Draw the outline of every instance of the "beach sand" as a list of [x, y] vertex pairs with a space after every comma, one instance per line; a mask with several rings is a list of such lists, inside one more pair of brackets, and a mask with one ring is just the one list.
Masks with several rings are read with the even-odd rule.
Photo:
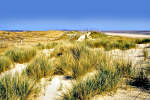
[[132, 34], [128, 33], [117, 33], [105, 32], [106, 35], [119, 36], [127, 37], [138, 38], [150, 38], [150, 35], [140, 34], [134, 34], [130, 33]]

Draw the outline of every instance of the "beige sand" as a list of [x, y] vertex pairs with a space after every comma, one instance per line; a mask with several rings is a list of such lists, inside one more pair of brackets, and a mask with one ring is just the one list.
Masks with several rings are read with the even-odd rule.
[[128, 37], [137, 38], [150, 38], [150, 35], [146, 35], [142, 34], [144, 35], [140, 34], [133, 34], [121, 33], [113, 33], [108, 32], [104, 33], [107, 35], [118, 36]]
[[27, 67], [27, 64], [15, 64], [15, 67], [7, 71], [0, 74], [0, 78], [6, 75], [6, 74], [10, 74], [10, 72], [13, 76], [17, 71], [19, 74]]
[[[64, 79], [66, 78], [63, 76], [55, 76], [52, 80], [52, 81], [47, 84], [45, 88], [43, 88], [41, 96], [37, 98], [39, 99], [36, 100], [57, 100], [62, 94], [63, 93], [69, 88], [71, 88], [73, 80]], [[45, 82], [44, 83], [45, 85]]]

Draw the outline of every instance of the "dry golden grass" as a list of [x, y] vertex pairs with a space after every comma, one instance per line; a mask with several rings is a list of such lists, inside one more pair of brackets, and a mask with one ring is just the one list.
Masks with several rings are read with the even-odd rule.
[[64, 31], [32, 31], [18, 32], [14, 32], [0, 31], [0, 38], [1, 36], [0, 40], [9, 41], [16, 41], [23, 40], [25, 42], [41, 41], [44, 41], [51, 40], [55, 39], [59, 37], [63, 34], [64, 34]]

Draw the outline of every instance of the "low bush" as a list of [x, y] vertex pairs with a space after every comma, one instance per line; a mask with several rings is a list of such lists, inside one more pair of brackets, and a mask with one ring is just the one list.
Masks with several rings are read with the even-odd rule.
[[5, 55], [8, 56], [11, 60], [15, 62], [22, 63], [30, 61], [36, 54], [36, 49], [32, 48], [13, 48], [11, 49], [6, 51]]

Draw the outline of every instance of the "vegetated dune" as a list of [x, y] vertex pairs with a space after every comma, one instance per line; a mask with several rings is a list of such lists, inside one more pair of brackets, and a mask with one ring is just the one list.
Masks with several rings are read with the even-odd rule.
[[[26, 99], [33, 100], [37, 99], [38, 100], [92, 100], [126, 100], [128, 96], [131, 100], [135, 98], [141, 100], [150, 98], [149, 89], [150, 87], [147, 83], [149, 82], [147, 66], [149, 66], [150, 40], [144, 37], [140, 38], [132, 38], [126, 34], [127, 37], [119, 36], [112, 36], [112, 34], [107, 35], [102, 33], [96, 32], [65, 31], [30, 31], [28, 32], [0, 32], [0, 34], [3, 38], [0, 40], [6, 40], [2, 43], [6, 43], [7, 38], [10, 42], [12, 37], [17, 39], [12, 41], [22, 40], [23, 37], [23, 41], [16, 45], [16, 42], [12, 42], [14, 46], [1, 52], [0, 56], [4, 56], [9, 57], [12, 62], [15, 66], [7, 70], [2, 70], [4, 71], [1, 75], [0, 81], [1, 89], [0, 95], [0, 99], [4, 99], [13, 100], [9, 96], [16, 99], [22, 100]], [[7, 64], [1, 63], [0, 67], [4, 68], [7, 67]], [[14, 95], [10, 95], [12, 90], [14, 91]], [[31, 46], [33, 48], [28, 48], [27, 46]], [[11, 83], [7, 82], [10, 77], [10, 82]], [[29, 85], [32, 80], [33, 84]], [[143, 80], [142, 84], [139, 80]], [[20, 71], [20, 74], [15, 74]], [[16, 64], [16, 62], [20, 63], [22, 64]], [[140, 85], [136, 84], [140, 82]], [[11, 91], [11, 86], [13, 88]], [[146, 84], [143, 82], [146, 81]], [[3, 61], [7, 61], [7, 59]], [[7, 74], [8, 78], [6, 78]], [[8, 75], [11, 74], [12, 76]]]

